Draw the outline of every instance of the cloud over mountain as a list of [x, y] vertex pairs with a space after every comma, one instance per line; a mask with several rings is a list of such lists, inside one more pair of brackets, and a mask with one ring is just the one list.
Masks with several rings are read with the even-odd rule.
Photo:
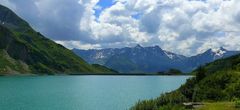
[[[22, 1], [14, 0], [0, 0], [0, 3], [14, 10], [18, 14], [29, 22], [30, 22], [33, 27], [50, 38], [70, 48], [95, 48], [118, 47], [132, 46], [136, 44], [141, 44], [145, 46], [155, 45], [159, 45], [164, 49], [187, 55], [190, 55], [202, 52], [209, 48], [219, 47], [222, 46], [228, 49], [240, 50], [240, 1], [238, 0], [167, 0], [103, 0], [26, 0]], [[107, 2], [112, 2], [110, 6], [103, 6]]]

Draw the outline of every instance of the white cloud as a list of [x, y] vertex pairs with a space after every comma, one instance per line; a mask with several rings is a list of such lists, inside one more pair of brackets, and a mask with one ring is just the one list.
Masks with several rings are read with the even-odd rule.
[[[28, 0], [24, 1], [8, 0], [0, 0], [0, 3], [8, 6], [33, 25], [38, 30], [53, 39], [68, 47], [85, 48], [98, 48], [117, 47], [132, 46], [138, 43], [145, 46], [156, 45], [160, 45], [163, 49], [186, 55], [192, 55], [206, 50], [212, 47], [224, 46], [225, 48], [234, 50], [239, 49], [240, 29], [240, 0], [207, 0], [203, 1], [199, 0], [113, 0], [114, 5], [103, 9], [101, 6], [97, 5], [98, 0]], [[102, 10], [98, 17], [95, 16], [95, 11], [100, 9]], [[22, 7], [24, 6], [29, 6], [26, 8]]]
[[16, 10], [16, 6], [13, 4], [8, 0], [1, 0], [0, 3], [1, 4], [5, 6], [9, 6], [7, 7], [14, 10]]
[[54, 41], [57, 43], [65, 46], [70, 49], [76, 48], [81, 49], [87, 50], [88, 49], [99, 49], [102, 47], [98, 44], [86, 44], [79, 41]]
[[[132, 18], [131, 16], [133, 12], [134, 11], [128, 10], [126, 9], [125, 2], [116, 1], [115, 5], [114, 5], [102, 11], [102, 12], [98, 18], [95, 17], [93, 8], [88, 8], [89, 10], [85, 12], [85, 16], [82, 18], [81, 25], [80, 29], [85, 31], [90, 32], [91, 35], [96, 42], [101, 43], [106, 43], [127, 42], [134, 42], [138, 43], [145, 42], [148, 40], [147, 35], [144, 33], [139, 31], [138, 26], [138, 22], [137, 20]], [[94, 5], [89, 6], [94, 8]], [[93, 14], [89, 14], [90, 11]]]
[[210, 38], [203, 42], [200, 48], [198, 48], [197, 53], [201, 53], [210, 48], [216, 48], [223, 47], [229, 50], [240, 50], [240, 43], [239, 45], [240, 39], [240, 33], [230, 32], [232, 33], [229, 33], [223, 36], [215, 37]]

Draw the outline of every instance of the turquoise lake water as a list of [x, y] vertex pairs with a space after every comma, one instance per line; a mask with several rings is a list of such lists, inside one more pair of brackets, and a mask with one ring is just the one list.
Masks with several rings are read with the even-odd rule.
[[171, 91], [178, 88], [182, 84], [184, 83], [189, 76], [18, 76], [12, 77], [0, 77], [0, 110], [127, 110], [132, 106], [139, 100], [154, 98], [165, 92]]

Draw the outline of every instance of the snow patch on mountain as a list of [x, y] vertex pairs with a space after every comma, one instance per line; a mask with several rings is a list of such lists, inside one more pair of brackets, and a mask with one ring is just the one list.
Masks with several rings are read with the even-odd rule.
[[96, 54], [94, 58], [97, 59], [101, 59], [105, 57], [102, 52], [100, 52]]
[[221, 47], [219, 48], [215, 48], [211, 49], [212, 52], [214, 56], [214, 59], [218, 59], [223, 57], [226, 52], [227, 54], [227, 50]]
[[173, 57], [175, 56], [171, 53], [166, 51], [163, 52], [171, 59], [175, 58]]

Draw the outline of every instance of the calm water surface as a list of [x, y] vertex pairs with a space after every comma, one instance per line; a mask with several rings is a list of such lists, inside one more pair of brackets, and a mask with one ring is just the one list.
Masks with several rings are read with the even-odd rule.
[[139, 100], [154, 98], [158, 96], [162, 93], [176, 89], [182, 84], [184, 83], [189, 76], [23, 76], [17, 77], [0, 77], [0, 110], [125, 110], [129, 108], [135, 104]]

